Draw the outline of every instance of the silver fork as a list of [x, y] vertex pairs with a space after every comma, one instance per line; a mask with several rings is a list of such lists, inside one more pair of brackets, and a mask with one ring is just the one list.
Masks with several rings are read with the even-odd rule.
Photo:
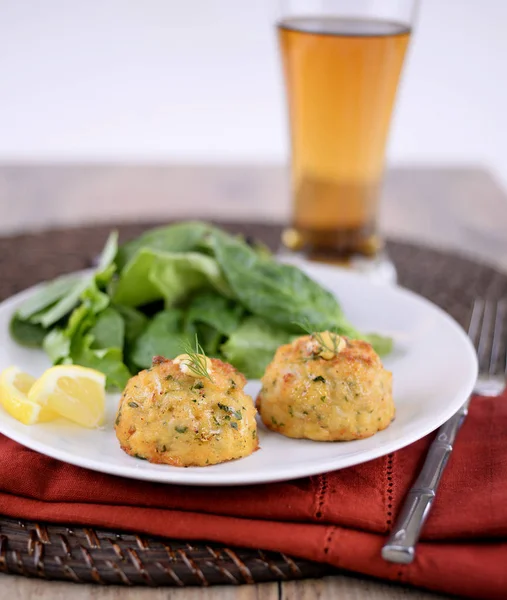
[[[471, 396], [459, 411], [439, 428], [429, 450], [423, 467], [407, 496], [390, 535], [381, 552], [383, 558], [390, 562], [408, 564], [414, 560], [415, 548], [423, 526], [429, 513], [456, 436], [467, 415]], [[504, 329], [506, 317], [507, 302], [503, 300], [497, 304], [479, 299], [474, 302], [468, 333], [477, 350], [479, 365], [479, 374], [473, 392], [478, 395], [492, 397], [499, 396], [506, 389], [507, 362], [507, 333]]]

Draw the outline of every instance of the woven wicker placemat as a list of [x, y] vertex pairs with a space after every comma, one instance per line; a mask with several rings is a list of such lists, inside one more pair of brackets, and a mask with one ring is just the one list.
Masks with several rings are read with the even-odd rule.
[[[279, 553], [224, 547], [219, 545], [160, 539], [122, 532], [12, 520], [0, 516], [0, 572], [36, 577], [108, 584], [174, 586], [253, 583], [267, 581], [317, 577], [336, 572], [332, 567], [289, 557]], [[389, 242], [389, 251], [398, 271], [400, 284], [413, 290], [435, 302], [462, 324], [466, 324], [473, 299], [478, 296], [496, 299], [507, 296], [507, 276], [490, 267], [461, 257], [400, 242]], [[62, 274], [91, 266], [112, 227], [102, 225], [59, 231], [54, 231], [0, 238], [0, 301], [34, 284]], [[278, 246], [281, 228], [272, 225], [228, 223], [226, 229], [261, 239], [274, 249]], [[130, 239], [155, 224], [119, 225], [121, 240]]]

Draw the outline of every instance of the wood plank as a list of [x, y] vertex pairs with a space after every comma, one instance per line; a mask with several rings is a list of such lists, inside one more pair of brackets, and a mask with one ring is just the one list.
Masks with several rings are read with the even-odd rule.
[[0, 597], [11, 600], [148, 600], [279, 600], [278, 583], [269, 583], [252, 586], [220, 586], [205, 588], [144, 588], [138, 587], [132, 588], [116, 586], [78, 585], [72, 583], [31, 579], [8, 575], [0, 575]]
[[444, 596], [393, 584], [382, 583], [353, 576], [340, 575], [319, 580], [311, 580], [284, 582], [282, 586], [281, 600], [364, 600], [365, 598], [379, 600], [399, 600], [407, 598], [411, 600], [447, 600], [450, 596]]

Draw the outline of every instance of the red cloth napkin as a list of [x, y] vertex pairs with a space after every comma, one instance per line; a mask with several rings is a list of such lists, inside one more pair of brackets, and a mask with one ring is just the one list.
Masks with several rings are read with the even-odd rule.
[[507, 598], [507, 396], [497, 399], [475, 399], [470, 414], [459, 435], [413, 563], [407, 566], [388, 564], [380, 556], [380, 550], [406, 492], [422, 464], [432, 435], [398, 452], [356, 467], [306, 479], [277, 484], [231, 488], [202, 488], [152, 484], [105, 475], [74, 467], [33, 452], [0, 435], [0, 513], [11, 517], [121, 529], [190, 540], [208, 540], [233, 545], [278, 551], [376, 577], [415, 585], [443, 592], [478, 598]]

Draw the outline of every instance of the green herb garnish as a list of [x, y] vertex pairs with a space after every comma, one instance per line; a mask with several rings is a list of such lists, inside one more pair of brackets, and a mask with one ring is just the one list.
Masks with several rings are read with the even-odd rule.
[[139, 406], [136, 402], [132, 401], [130, 402], [128, 402], [128, 406], [132, 408], [138, 408]]
[[203, 349], [198, 340], [197, 333], [195, 336], [195, 350], [188, 341], [183, 344], [184, 353], [187, 354], [188, 358], [185, 363], [189, 370], [196, 376], [206, 378], [212, 381], [207, 365], [207, 358]]
[[314, 382], [321, 382], [326, 383], [326, 381], [323, 376], [320, 375], [314, 378], [313, 379]]
[[176, 427], [175, 425], [175, 429], [178, 433], [183, 434], [187, 432], [188, 428], [189, 427], [177, 425]]
[[337, 332], [328, 329], [332, 343], [331, 345], [323, 339], [321, 332], [317, 331], [312, 326], [308, 320], [305, 321], [296, 323], [302, 329], [308, 333], [312, 338], [316, 340], [319, 345], [323, 350], [337, 354], [339, 351], [339, 344], [341, 337]]

